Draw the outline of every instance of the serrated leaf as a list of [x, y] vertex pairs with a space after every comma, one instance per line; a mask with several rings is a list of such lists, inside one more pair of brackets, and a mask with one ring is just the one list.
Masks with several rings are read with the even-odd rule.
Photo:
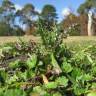
[[62, 67], [63, 71], [67, 73], [71, 72], [73, 68], [72, 68], [71, 64], [66, 62], [67, 61], [64, 61]]
[[31, 78], [35, 76], [35, 72], [31, 70], [27, 70], [27, 78]]
[[33, 91], [38, 93], [39, 92], [43, 91], [42, 90], [42, 87], [38, 86], [37, 86], [33, 88]]
[[75, 68], [77, 67], [73, 68], [73, 70], [71, 74], [71, 77], [75, 79], [76, 81], [77, 78], [82, 76], [83, 74], [82, 70], [79, 68]]
[[18, 68], [19, 66], [19, 64], [20, 60], [16, 60], [16, 61], [10, 63], [9, 66], [11, 68]]
[[74, 92], [76, 96], [80, 96], [80, 95], [85, 93], [85, 89], [83, 88], [79, 88], [75, 86], [74, 91]]
[[88, 81], [92, 79], [92, 76], [90, 74], [86, 74], [82, 76], [84, 77], [82, 78], [84, 81]]
[[23, 80], [26, 80], [27, 78], [27, 71], [23, 72], [17, 72], [17, 74], [15, 75], [19, 76], [17, 77]]
[[54, 96], [63, 96], [58, 92], [57, 92], [52, 95]]
[[45, 86], [45, 88], [49, 89], [53, 89], [57, 88], [57, 83], [55, 82], [48, 82]]
[[68, 84], [68, 79], [66, 77], [62, 76], [63, 77], [60, 77], [56, 79], [56, 83], [60, 86], [62, 86], [66, 87]]
[[9, 78], [6, 82], [9, 84], [11, 84], [17, 81], [18, 79], [19, 78], [15, 75], [13, 75], [13, 76]]
[[27, 61], [28, 62], [26, 62], [29, 69], [34, 68], [36, 64], [37, 60], [37, 56], [34, 54], [31, 56], [30, 57]]
[[3, 94], [3, 96], [26, 96], [25, 92], [19, 89], [10, 89], [6, 90]]
[[35, 95], [32, 94], [36, 94], [36, 96], [43, 96], [47, 96], [44, 94], [47, 94], [45, 90], [40, 86], [37, 86], [33, 88], [33, 91], [31, 96], [35, 96]]

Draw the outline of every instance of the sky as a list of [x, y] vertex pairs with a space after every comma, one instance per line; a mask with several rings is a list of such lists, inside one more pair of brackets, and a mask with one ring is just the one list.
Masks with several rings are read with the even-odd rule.
[[[76, 11], [80, 4], [81, 4], [86, 0], [10, 0], [15, 3], [17, 8], [19, 9], [20, 8], [27, 3], [31, 3], [35, 6], [36, 10], [41, 11], [44, 5], [47, 4], [51, 4], [55, 6], [56, 8], [59, 19], [59, 21], [63, 19], [64, 18], [64, 14], [68, 11], [69, 12], [70, 11], [69, 8], [75, 13], [76, 13]], [[3, 0], [0, 0], [1, 1]]]

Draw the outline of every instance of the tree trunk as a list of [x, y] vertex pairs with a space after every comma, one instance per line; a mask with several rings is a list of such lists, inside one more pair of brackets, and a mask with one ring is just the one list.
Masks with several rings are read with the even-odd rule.
[[92, 13], [93, 12], [89, 11], [88, 16], [89, 17], [88, 20], [88, 36], [93, 36], [94, 35], [93, 26], [93, 22]]

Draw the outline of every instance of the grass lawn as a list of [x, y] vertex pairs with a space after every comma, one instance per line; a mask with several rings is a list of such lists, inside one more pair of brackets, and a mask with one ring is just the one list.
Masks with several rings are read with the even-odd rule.
[[66, 39], [63, 40], [68, 43], [72, 42], [76, 42], [89, 41], [96, 41], [96, 36], [90, 36], [92, 37], [84, 36], [71, 36]]
[[64, 39], [64, 43], [70, 48], [72, 49], [73, 47], [73, 50], [77, 50], [77, 51], [81, 49], [82, 51], [82, 49], [91, 45], [96, 45], [96, 36], [89, 37], [87, 36], [73, 36], [71, 37], [66, 38], [68, 39]]
[[[87, 44], [87, 45], [96, 43], [96, 36], [89, 37], [87, 36], [71, 36], [66, 39], [64, 39], [64, 43], [66, 43], [68, 45], [72, 46], [81, 44], [83, 46]], [[3, 36], [5, 37], [0, 37], [0, 45], [5, 43], [14, 42], [18, 41], [20, 37], [22, 40], [28, 41], [31, 40], [38, 42], [36, 41], [41, 41], [39, 40], [40, 38], [39, 37], [29, 36], [25, 36], [21, 37], [17, 36], [19, 37], [13, 36]]]
[[0, 37], [0, 45], [4, 44], [5, 43], [15, 42], [19, 41], [20, 37], [22, 40], [29, 41], [29, 40], [40, 41], [38, 40], [39, 38], [38, 37], [30, 36], [4, 36]]

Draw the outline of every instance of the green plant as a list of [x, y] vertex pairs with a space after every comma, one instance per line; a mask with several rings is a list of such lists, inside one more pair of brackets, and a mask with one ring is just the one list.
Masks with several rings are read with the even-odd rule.
[[[95, 61], [96, 55], [96, 45], [92, 45], [80, 48], [79, 47], [77, 51], [74, 47], [70, 49], [65, 45], [63, 44], [63, 40], [62, 33], [57, 33], [58, 31], [59, 30], [55, 28], [53, 31], [46, 30], [45, 28], [40, 27], [41, 29], [39, 30], [41, 35], [42, 43], [38, 44], [33, 42], [28, 42], [22, 41], [20, 38], [20, 42], [13, 44], [7, 44], [3, 46], [0, 46], [0, 62], [1, 60], [0, 69], [0, 95], [2, 96], [6, 96], [6, 94], [19, 96], [21, 95], [24, 96], [36, 96], [34, 95], [41, 96], [83, 96], [81, 95], [95, 96], [96, 82], [96, 59]], [[48, 33], [49, 31], [51, 35]]]

